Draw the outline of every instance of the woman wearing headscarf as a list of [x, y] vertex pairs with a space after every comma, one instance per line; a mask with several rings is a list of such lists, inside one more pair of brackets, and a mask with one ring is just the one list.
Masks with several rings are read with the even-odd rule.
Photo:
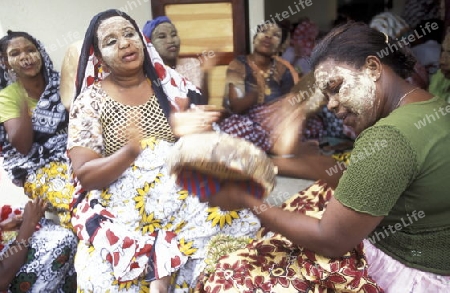
[[[21, 209], [14, 210], [9, 206], [3, 206], [0, 212], [0, 223], [14, 218], [13, 225], [9, 227], [9, 238], [0, 228], [0, 259], [12, 258], [4, 262], [9, 275], [14, 271], [12, 282], [8, 276], [9, 289], [13, 292], [27, 291], [32, 292], [73, 292], [76, 278], [73, 265], [73, 258], [76, 250], [77, 238], [70, 230], [57, 225], [50, 220], [42, 219], [43, 213], [36, 214], [31, 222], [35, 224], [32, 228], [27, 218], [30, 205], [38, 205], [40, 210], [48, 203], [47, 210], [58, 213], [61, 226], [70, 226], [69, 217], [69, 205], [73, 187], [67, 182], [67, 159], [65, 155], [67, 136], [68, 115], [61, 103], [59, 96], [59, 74], [53, 70], [52, 62], [40, 43], [27, 33], [8, 31], [7, 35], [0, 40], [0, 49], [5, 67], [9, 72], [1, 77], [14, 79], [5, 81], [8, 86], [0, 91], [0, 142], [2, 146], [4, 167], [10, 177], [17, 186], [23, 187], [25, 194], [35, 201], [25, 206], [23, 223], [20, 217], [22, 213]], [[28, 251], [28, 258], [20, 260], [20, 256], [12, 255], [18, 251], [23, 257], [23, 251]], [[40, 230], [35, 232], [36, 222], [39, 222]], [[17, 263], [24, 264], [17, 270]]]
[[26, 195], [33, 199], [39, 197], [46, 199], [50, 204], [49, 211], [56, 213], [62, 226], [70, 225], [69, 207], [72, 191], [71, 185], [67, 183], [67, 163], [66, 150], [68, 114], [61, 102], [59, 91], [60, 81], [58, 72], [53, 69], [53, 64], [46, 52], [39, 42], [26, 33], [10, 31], [0, 42], [3, 59], [10, 73], [7, 77], [13, 76], [16, 82], [10, 82], [9, 86], [2, 90], [0, 94], [0, 142], [3, 154], [3, 166], [14, 184], [23, 188]]
[[215, 112], [204, 112], [190, 106], [201, 101], [200, 93], [197, 88], [174, 70], [165, 65], [153, 45], [143, 37], [135, 21], [126, 14], [117, 10], [106, 10], [94, 16], [87, 30], [80, 55], [76, 85], [76, 97], [72, 104], [69, 125], [68, 151], [76, 190], [74, 201], [73, 225], [80, 240], [75, 265], [78, 272], [78, 287], [82, 292], [117, 292], [125, 288], [130, 292], [141, 292], [149, 289], [153, 292], [167, 292], [173, 276], [173, 291], [186, 292], [194, 283], [203, 263], [204, 247], [212, 235], [223, 233], [253, 235], [260, 224], [249, 210], [223, 212], [219, 209], [209, 207], [177, 186], [168, 172], [165, 159], [169, 156], [174, 142], [183, 135], [211, 130], [212, 124], [220, 115]]
[[177, 30], [175, 26], [167, 16], [160, 16], [146, 22], [142, 30], [143, 34], [150, 40], [163, 60], [165, 65], [169, 66], [174, 69], [202, 90], [202, 94], [205, 105], [208, 100], [206, 94], [208, 93], [207, 82], [207, 72], [214, 64], [214, 54], [211, 58], [209, 55], [202, 58], [195, 58], [189, 57], [179, 58], [180, 48], [180, 38]]

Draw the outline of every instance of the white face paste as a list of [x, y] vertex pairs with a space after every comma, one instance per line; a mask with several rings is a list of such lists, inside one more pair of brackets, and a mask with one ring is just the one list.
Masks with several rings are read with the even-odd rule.
[[113, 74], [114, 70], [130, 66], [132, 64], [135, 66], [141, 66], [144, 60], [143, 45], [141, 37], [130, 22], [121, 16], [114, 16], [102, 21], [98, 28], [97, 33], [99, 48], [104, 63], [108, 66]]
[[6, 53], [7, 57], [7, 61], [9, 65], [15, 72], [18, 77], [33, 77], [40, 73], [42, 65], [42, 59], [40, 54], [36, 47], [32, 42], [27, 39], [23, 37], [16, 37], [9, 41]]
[[274, 54], [277, 52], [281, 42], [282, 33], [281, 28], [274, 24], [265, 24], [256, 35], [254, 39], [254, 47], [256, 51], [261, 52], [266, 52], [270, 54]]
[[328, 97], [328, 108], [335, 110], [339, 117], [344, 119], [344, 123], [352, 127], [358, 132], [373, 124], [376, 119], [376, 113], [379, 103], [376, 104], [376, 89], [375, 78], [369, 69], [358, 70], [346, 65], [330, 60], [326, 60], [318, 65], [315, 71], [316, 86]]
[[174, 61], [178, 57], [180, 49], [180, 39], [178, 35], [177, 31], [174, 25], [170, 23], [167, 22], [159, 24], [152, 33], [151, 39], [153, 44], [160, 55], [164, 60], [170, 60]]

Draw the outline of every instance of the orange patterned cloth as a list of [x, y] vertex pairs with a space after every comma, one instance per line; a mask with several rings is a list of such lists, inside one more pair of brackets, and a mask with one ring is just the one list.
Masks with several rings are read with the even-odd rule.
[[[196, 288], [196, 293], [217, 292], [322, 292], [368, 292], [373, 293], [384, 292], [368, 274], [368, 266], [365, 256], [362, 243], [340, 258], [330, 259], [294, 244], [283, 236], [269, 231], [262, 228], [253, 242], [246, 246], [220, 258], [211, 274], [205, 271]], [[307, 189], [297, 194], [284, 203], [282, 207], [286, 210], [300, 212], [315, 217], [320, 217], [334, 191], [321, 181], [318, 181]]]

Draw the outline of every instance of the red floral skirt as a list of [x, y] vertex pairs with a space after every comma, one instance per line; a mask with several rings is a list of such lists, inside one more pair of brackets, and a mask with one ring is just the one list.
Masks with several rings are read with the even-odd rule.
[[[363, 249], [363, 242], [340, 258], [331, 259], [320, 255], [294, 244], [283, 236], [266, 230], [262, 228], [257, 235], [257, 239], [246, 246], [220, 257], [214, 268], [204, 272], [200, 279], [195, 292], [284, 292], [379, 292], [384, 292], [368, 274], [368, 266]], [[314, 217], [321, 217], [322, 213], [333, 193], [332, 189], [320, 181], [316, 181], [313, 185], [297, 194], [283, 204], [285, 210], [301, 212]]]

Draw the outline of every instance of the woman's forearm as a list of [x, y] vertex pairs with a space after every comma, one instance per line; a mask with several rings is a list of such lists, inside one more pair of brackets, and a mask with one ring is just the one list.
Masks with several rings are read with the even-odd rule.
[[22, 115], [21, 117], [5, 122], [5, 128], [8, 135], [8, 139], [13, 147], [15, 147], [20, 153], [24, 155], [28, 154], [31, 149], [33, 142], [33, 138], [34, 134], [32, 122], [30, 116], [26, 115]]
[[27, 258], [29, 245], [30, 245], [29, 241], [31, 237], [35, 230], [35, 227], [32, 227], [24, 223], [21, 227], [14, 243], [7, 248], [7, 251], [4, 252], [0, 258], [0, 273], [2, 277], [0, 281], [0, 290], [5, 291], [8, 289], [9, 285], [15, 277], [17, 273], [20, 269], [25, 263]]
[[336, 244], [339, 242], [334, 235], [327, 235], [322, 227], [319, 219], [308, 216], [300, 212], [296, 213], [289, 211], [283, 210], [266, 202], [247, 196], [246, 203], [246, 207], [252, 210], [255, 215], [260, 219], [262, 226], [274, 232], [282, 235], [297, 245], [311, 250], [319, 254], [329, 257], [340, 257], [349, 250], [345, 247], [343, 248]]
[[125, 171], [135, 160], [139, 153], [136, 149], [129, 144], [127, 144], [116, 152], [108, 157], [96, 158], [85, 163], [76, 170], [76, 176], [85, 190], [102, 189], [107, 187], [121, 176]]

